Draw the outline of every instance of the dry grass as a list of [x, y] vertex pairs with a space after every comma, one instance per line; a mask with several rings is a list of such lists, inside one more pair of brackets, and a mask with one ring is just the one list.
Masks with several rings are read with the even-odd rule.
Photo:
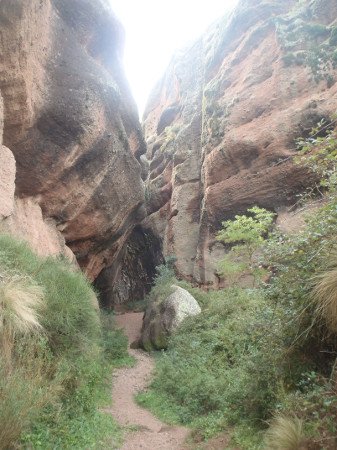
[[21, 333], [28, 333], [37, 329], [41, 329], [38, 312], [41, 308], [43, 304], [43, 292], [41, 287], [33, 283], [28, 277], [13, 276], [0, 283], [0, 329], [9, 326], [16, 332]]
[[328, 270], [315, 278], [315, 286], [312, 293], [316, 306], [318, 316], [322, 318], [331, 332], [337, 335], [337, 267]]
[[266, 434], [266, 450], [301, 450], [305, 448], [303, 445], [303, 430], [302, 432], [303, 425], [301, 420], [296, 417], [292, 418], [281, 416], [275, 418]]
[[25, 277], [14, 275], [10, 276], [2, 275], [0, 279], [0, 335], [1, 353], [7, 363], [9, 363], [14, 342], [15, 336], [19, 334], [24, 335], [36, 331], [42, 331], [42, 327], [39, 321], [39, 311], [43, 305], [43, 292], [41, 287], [34, 283], [29, 277]]

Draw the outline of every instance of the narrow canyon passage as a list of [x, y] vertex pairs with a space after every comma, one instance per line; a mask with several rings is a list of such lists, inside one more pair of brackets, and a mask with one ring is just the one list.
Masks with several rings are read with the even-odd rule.
[[[150, 355], [141, 350], [135, 349], [129, 349], [130, 354], [135, 357], [136, 363], [134, 367], [130, 368], [123, 368], [115, 371], [114, 376], [112, 397], [113, 401], [111, 412], [120, 425], [125, 426], [135, 426], [136, 430], [127, 435], [121, 450], [134, 450], [138, 449], [147, 450], [181, 450], [186, 448], [184, 444], [189, 433], [188, 429], [181, 427], [173, 427], [169, 426], [157, 419], [148, 411], [138, 406], [135, 402], [134, 395], [145, 388], [149, 382], [154, 366], [154, 361]], [[123, 329], [128, 338], [130, 343], [137, 339], [141, 329], [143, 313], [127, 313], [116, 316], [116, 322], [117, 326]]]

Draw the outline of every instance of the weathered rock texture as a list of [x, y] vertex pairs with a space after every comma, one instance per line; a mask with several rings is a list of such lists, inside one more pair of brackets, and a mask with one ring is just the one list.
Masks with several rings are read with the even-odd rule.
[[100, 293], [101, 304], [106, 307], [113, 305], [120, 305], [130, 302], [135, 302], [143, 300], [150, 290], [156, 274], [156, 267], [164, 262], [162, 254], [160, 239], [153, 234], [151, 230], [145, 230], [140, 226], [136, 226], [122, 250], [112, 265], [101, 272], [94, 284]]
[[36, 200], [29, 198], [15, 198], [15, 191], [16, 165], [13, 153], [6, 147], [2, 145], [3, 117], [2, 99], [0, 96], [0, 231], [10, 233], [19, 238], [26, 240], [35, 251], [41, 256], [62, 254], [75, 263], [73, 252], [65, 245], [65, 240], [57, 229], [55, 223], [52, 219], [44, 219], [42, 213], [41, 209]]
[[[75, 254], [79, 264], [91, 279], [95, 279], [104, 267], [111, 265], [117, 258], [135, 224], [144, 217], [144, 192], [139, 159], [145, 149], [136, 109], [123, 74], [121, 61], [124, 33], [105, 0], [1, 0], [0, 5], [0, 88], [4, 105], [4, 120], [3, 143], [13, 152], [16, 162], [16, 205], [2, 202], [0, 215], [9, 216], [9, 228], [33, 241], [42, 242], [52, 228], [50, 242], [44, 246], [47, 254], [67, 244]], [[5, 169], [5, 177], [1, 179], [1, 194], [11, 185], [13, 174], [10, 164]], [[35, 225], [39, 221], [45, 225], [43, 231]], [[8, 151], [2, 149], [1, 158]], [[8, 192], [7, 197], [11, 197], [13, 192]]]
[[292, 158], [296, 151], [295, 138], [305, 135], [321, 118], [329, 118], [337, 105], [337, 86], [333, 66], [337, 37], [336, 27], [337, 5], [334, 0], [316, 0], [302, 3], [292, 0], [277, 2], [265, 0], [241, 0], [234, 13], [218, 22], [190, 48], [177, 54], [173, 59], [164, 77], [151, 94], [144, 117], [144, 127], [149, 150], [142, 164], [149, 164], [150, 171], [147, 183], [148, 215], [144, 225], [163, 240], [164, 253], [177, 256], [176, 267], [179, 275], [204, 285], [219, 283], [216, 273], [217, 262], [223, 255], [223, 246], [214, 239], [222, 221], [244, 212], [254, 204], [273, 210], [296, 203], [296, 195], [314, 181], [303, 167], [293, 164]]
[[141, 347], [148, 351], [155, 350], [166, 349], [168, 344], [168, 339], [183, 321], [188, 317], [197, 315], [201, 312], [201, 308], [193, 296], [186, 290], [178, 286], [171, 285], [172, 293], [166, 297], [150, 304], [145, 313], [141, 332], [140, 343]]

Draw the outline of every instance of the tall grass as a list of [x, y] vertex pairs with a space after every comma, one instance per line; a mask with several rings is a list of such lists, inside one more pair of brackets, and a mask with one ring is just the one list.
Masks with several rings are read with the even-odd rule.
[[296, 417], [292, 418], [281, 416], [275, 418], [266, 434], [266, 450], [305, 450], [304, 444], [303, 433], [303, 424], [301, 420]]
[[[85, 277], [65, 262], [54, 258], [39, 258], [25, 244], [5, 235], [0, 235], [0, 337], [1, 341], [0, 356], [2, 363], [0, 367], [0, 449], [19, 448], [105, 448], [103, 442], [114, 434], [119, 439], [119, 432], [111, 417], [99, 412], [98, 407], [109, 398], [107, 387], [110, 368], [126, 355], [126, 343], [118, 337], [115, 345], [115, 334], [110, 330], [103, 332], [100, 315], [93, 301], [95, 294]], [[117, 344], [118, 351], [113, 351]]]
[[18, 335], [23, 335], [37, 331], [42, 332], [42, 327], [39, 320], [39, 311], [43, 305], [43, 292], [41, 287], [35, 283], [31, 278], [14, 275], [3, 275], [0, 279], [0, 341], [1, 351], [5, 360], [9, 365], [15, 338]]
[[329, 269], [315, 277], [315, 285], [312, 292], [313, 298], [316, 304], [316, 309], [318, 316], [322, 318], [330, 332], [337, 334], [337, 267]]

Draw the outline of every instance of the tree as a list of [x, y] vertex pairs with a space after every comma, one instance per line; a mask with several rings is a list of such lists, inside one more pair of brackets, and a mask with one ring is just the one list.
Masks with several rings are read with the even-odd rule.
[[242, 274], [251, 274], [254, 278], [254, 283], [260, 272], [259, 268], [254, 266], [254, 255], [257, 250], [263, 243], [272, 225], [275, 215], [274, 213], [270, 212], [265, 209], [254, 206], [246, 211], [251, 215], [236, 215], [234, 220], [230, 220], [222, 222], [222, 228], [217, 235], [217, 240], [227, 244], [234, 244], [229, 252], [220, 263], [219, 268], [219, 273], [227, 277], [231, 285], [235, 284]]

